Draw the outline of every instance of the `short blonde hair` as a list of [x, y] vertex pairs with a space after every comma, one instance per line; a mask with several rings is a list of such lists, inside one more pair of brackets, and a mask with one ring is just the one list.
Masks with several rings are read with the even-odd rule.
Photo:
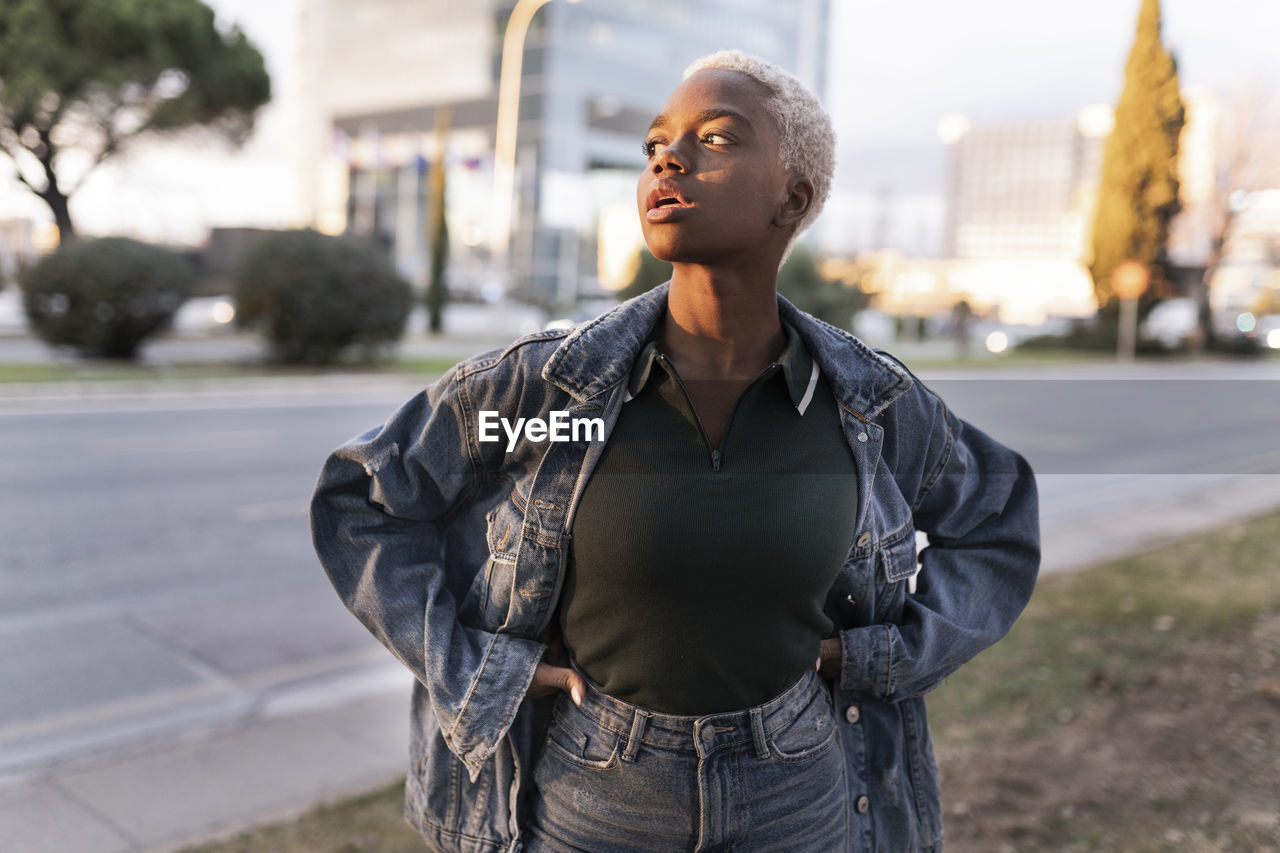
[[683, 71], [683, 80], [700, 71], [711, 69], [731, 70], [747, 75], [768, 89], [773, 94], [764, 102], [778, 125], [780, 140], [780, 156], [784, 167], [811, 182], [814, 192], [813, 199], [803, 219], [799, 222], [783, 255], [784, 261], [796, 239], [817, 218], [829, 196], [835, 161], [835, 135], [831, 119], [816, 96], [811, 92], [792, 74], [778, 66], [738, 50], [722, 50], [695, 60]]

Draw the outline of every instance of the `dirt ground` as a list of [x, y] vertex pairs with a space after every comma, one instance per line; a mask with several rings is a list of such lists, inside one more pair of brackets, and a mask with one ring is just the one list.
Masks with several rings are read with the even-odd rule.
[[946, 847], [949, 853], [1011, 853], [1025, 851], [1280, 851], [1280, 618], [1280, 614], [1270, 614], [1234, 638], [1171, 640], [1178, 653], [1146, 670], [1117, 691], [1105, 666], [1089, 676], [1088, 694], [1078, 711], [1060, 710], [1056, 726], [1028, 740], [983, 746], [938, 744], [937, 756], [942, 776]]

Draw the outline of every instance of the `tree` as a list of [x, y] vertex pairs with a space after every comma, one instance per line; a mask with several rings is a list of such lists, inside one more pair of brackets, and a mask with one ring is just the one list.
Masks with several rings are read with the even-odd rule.
[[16, 179], [49, 205], [62, 238], [75, 236], [68, 200], [97, 165], [126, 149], [138, 137], [201, 126], [241, 145], [252, 129], [255, 110], [270, 99], [270, 83], [261, 54], [237, 28], [224, 35], [214, 27], [214, 11], [197, 0], [0, 0], [0, 149], [13, 161]]
[[1250, 193], [1280, 186], [1280, 92], [1258, 80], [1235, 85], [1223, 100], [1206, 101], [1208, 117], [1194, 120], [1207, 122], [1214, 127], [1214, 171], [1211, 185], [1185, 207], [1176, 225], [1208, 237], [1208, 252], [1196, 295], [1199, 305], [1200, 336], [1196, 342], [1213, 346], [1214, 328], [1211, 319], [1208, 284], [1223, 261], [1240, 208], [1240, 201]]
[[838, 327], [847, 330], [851, 327], [853, 315], [867, 305], [868, 297], [862, 291], [823, 277], [819, 270], [814, 256], [805, 245], [796, 245], [779, 271], [777, 281], [778, 292], [802, 310]]
[[1210, 254], [1206, 264], [1206, 275], [1211, 274], [1222, 260], [1222, 254], [1237, 212], [1232, 204], [1233, 196], [1280, 186], [1280, 93], [1267, 89], [1259, 82], [1236, 87], [1223, 107], [1217, 140], [1214, 187], [1209, 201], [1208, 228], [1210, 239]]
[[1175, 59], [1161, 41], [1159, 0], [1142, 0], [1135, 39], [1126, 67], [1124, 86], [1116, 108], [1114, 128], [1106, 143], [1093, 230], [1091, 273], [1100, 308], [1112, 300], [1110, 274], [1122, 262], [1132, 258], [1150, 266], [1162, 259], [1168, 237], [1169, 221], [1179, 211], [1177, 167], [1178, 140], [1185, 118]]

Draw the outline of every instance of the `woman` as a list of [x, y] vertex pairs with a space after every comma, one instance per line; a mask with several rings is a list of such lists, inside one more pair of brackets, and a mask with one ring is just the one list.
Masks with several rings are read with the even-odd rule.
[[[831, 123], [814, 97], [785, 71], [734, 51], [695, 61], [652, 124], [637, 196], [646, 242], [655, 256], [673, 262], [672, 281], [574, 330], [543, 333], [461, 363], [378, 428], [335, 450], [321, 475], [311, 512], [317, 553], [344, 603], [415, 674], [406, 816], [432, 846], [453, 850], [937, 850], [942, 846], [938, 784], [921, 695], [1006, 632], [1030, 595], [1039, 561], [1035, 482], [1024, 460], [956, 417], [899, 364], [794, 308], [776, 295], [776, 272], [796, 236], [816, 216], [828, 192], [833, 158]], [[558, 419], [600, 426], [573, 433], [526, 426]], [[930, 536], [917, 565], [915, 529]], [[509, 425], [495, 441], [495, 417]]]

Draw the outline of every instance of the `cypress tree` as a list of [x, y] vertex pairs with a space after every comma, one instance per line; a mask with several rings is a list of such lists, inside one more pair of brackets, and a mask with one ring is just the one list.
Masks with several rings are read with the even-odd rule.
[[1176, 60], [1162, 42], [1159, 0], [1142, 0], [1135, 40], [1127, 62], [1124, 87], [1115, 110], [1114, 128], [1106, 143], [1093, 229], [1091, 272], [1100, 309], [1113, 300], [1109, 279], [1114, 268], [1128, 258], [1150, 265], [1163, 259], [1171, 218], [1179, 211], [1177, 161], [1179, 135], [1184, 123], [1184, 108], [1178, 85]]

